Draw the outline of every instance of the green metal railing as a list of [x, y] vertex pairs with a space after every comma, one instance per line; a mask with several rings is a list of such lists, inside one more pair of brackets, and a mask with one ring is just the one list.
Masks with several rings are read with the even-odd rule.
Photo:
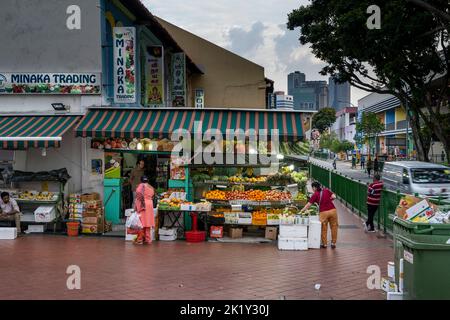
[[[368, 184], [360, 181], [354, 180], [335, 171], [331, 171], [325, 168], [310, 163], [311, 178], [317, 181], [334, 192], [339, 199], [350, 209], [356, 213], [361, 217], [367, 218], [367, 196]], [[400, 193], [387, 190], [383, 190], [380, 207], [374, 219], [375, 222], [378, 226], [379, 230], [383, 229], [384, 233], [388, 232], [392, 233], [393, 229], [393, 221], [388, 217], [394, 213], [400, 200], [403, 195]]]

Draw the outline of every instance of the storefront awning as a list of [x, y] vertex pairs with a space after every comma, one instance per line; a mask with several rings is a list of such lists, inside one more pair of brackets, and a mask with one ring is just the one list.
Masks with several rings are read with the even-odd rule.
[[60, 115], [38, 116], [0, 116], [0, 149], [10, 149], [17, 150], [26, 149], [31, 147], [42, 148], [59, 147], [62, 140], [62, 136], [80, 120], [81, 116]]
[[288, 111], [224, 109], [194, 109], [190, 108], [176, 109], [157, 109], [91, 108], [87, 113], [76, 129], [76, 134], [81, 137], [136, 138], [169, 138], [175, 129], [184, 129], [192, 133], [194, 132], [194, 121], [202, 121], [202, 134], [211, 128], [218, 129], [225, 136], [228, 129], [241, 129], [247, 132], [252, 129], [258, 132], [262, 129], [272, 130], [277, 128], [281, 140], [299, 140], [303, 135], [302, 112]]

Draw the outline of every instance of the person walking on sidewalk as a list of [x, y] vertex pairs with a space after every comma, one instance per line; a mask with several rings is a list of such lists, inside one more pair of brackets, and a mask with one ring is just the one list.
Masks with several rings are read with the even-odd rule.
[[337, 167], [337, 154], [334, 154], [333, 163], [333, 167], [335, 171]]
[[361, 155], [361, 159], [360, 166], [363, 171], [365, 168], [365, 164], [366, 160], [364, 155]]
[[365, 224], [365, 230], [368, 232], [375, 232], [374, 222], [374, 218], [375, 214], [379, 208], [381, 198], [381, 194], [383, 187], [383, 183], [380, 176], [377, 172], [374, 176], [373, 184], [372, 182], [368, 187], [367, 206], [368, 218]]
[[370, 155], [369, 155], [366, 168], [367, 168], [367, 172], [369, 177], [371, 176], [371, 172], [373, 167], [373, 163], [370, 157]]
[[355, 155], [352, 155], [352, 169], [356, 169], [356, 159]]
[[300, 211], [303, 212], [311, 207], [314, 203], [318, 204], [319, 208], [319, 218], [322, 225], [321, 240], [321, 248], [327, 248], [328, 223], [330, 224], [332, 237], [331, 246], [332, 250], [336, 248], [337, 239], [338, 231], [338, 217], [336, 208], [332, 202], [337, 198], [331, 191], [325, 188], [322, 189], [321, 185], [317, 182], [312, 182], [312, 188], [314, 193], [307, 205]]
[[136, 190], [136, 195], [135, 208], [136, 212], [140, 215], [140, 219], [142, 223], [143, 229], [139, 233], [137, 239], [135, 240], [135, 244], [152, 243], [151, 229], [155, 227], [155, 223], [153, 203], [153, 199], [155, 192], [152, 186], [150, 186], [148, 176], [141, 176], [141, 184], [139, 184]]

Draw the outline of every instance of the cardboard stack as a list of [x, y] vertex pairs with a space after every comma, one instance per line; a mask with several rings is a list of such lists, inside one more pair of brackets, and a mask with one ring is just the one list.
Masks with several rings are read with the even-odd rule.
[[81, 221], [83, 217], [84, 208], [84, 204], [81, 201], [81, 194], [70, 194], [69, 199], [69, 220], [76, 220]]

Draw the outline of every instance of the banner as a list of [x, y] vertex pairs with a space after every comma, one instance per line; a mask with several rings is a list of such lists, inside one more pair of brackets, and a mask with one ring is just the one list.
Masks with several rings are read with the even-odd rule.
[[164, 106], [164, 52], [162, 46], [151, 46], [147, 47], [146, 74], [145, 78], [147, 83], [146, 92], [146, 102], [145, 104], [155, 108]]
[[101, 73], [4, 73], [0, 72], [0, 94], [101, 94]]
[[186, 58], [184, 53], [176, 53], [172, 55], [172, 76], [173, 80], [172, 89], [172, 103], [173, 107], [186, 107]]
[[114, 103], [136, 103], [136, 81], [135, 74], [136, 70], [135, 57], [136, 42], [135, 29], [134, 27], [116, 27], [113, 29], [114, 65]]
[[203, 109], [204, 107], [205, 98], [204, 97], [204, 89], [198, 88], [196, 89], [195, 90], [195, 108]]

